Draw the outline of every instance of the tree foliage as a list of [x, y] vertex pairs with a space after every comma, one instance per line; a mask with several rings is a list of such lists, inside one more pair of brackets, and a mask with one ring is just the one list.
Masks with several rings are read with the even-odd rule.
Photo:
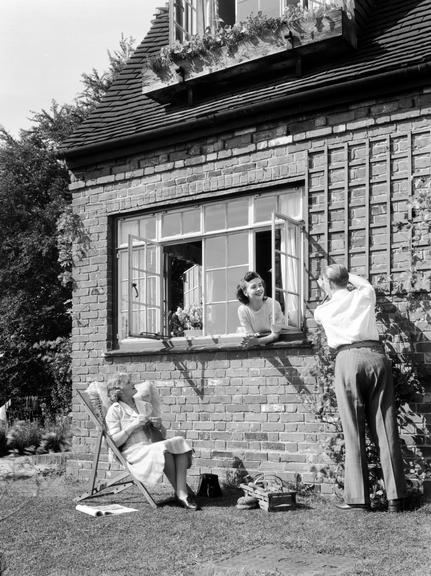
[[81, 224], [71, 212], [68, 169], [56, 156], [59, 146], [90, 113], [99, 102], [133, 51], [133, 39], [122, 36], [119, 49], [109, 56], [109, 69], [101, 75], [94, 68], [91, 73], [82, 75], [83, 90], [72, 104], [60, 105], [53, 99], [50, 109], [35, 113], [32, 119], [34, 126], [29, 130], [21, 130], [17, 139], [0, 128], [0, 380], [2, 384], [0, 395], [4, 397], [39, 395], [48, 411], [60, 412], [68, 409], [71, 394], [70, 348], [72, 279], [72, 266], [88, 247], [88, 239]]
[[81, 77], [82, 90], [77, 96], [72, 104], [60, 104], [53, 99], [49, 111], [43, 109], [39, 112], [34, 112], [32, 119], [34, 126], [29, 132], [37, 135], [47, 148], [56, 150], [74, 130], [77, 126], [87, 118], [101, 101], [104, 95], [114, 81], [116, 76], [123, 68], [130, 57], [133, 53], [135, 40], [131, 37], [126, 37], [122, 35], [119, 44], [119, 49], [112, 53], [108, 50], [109, 66], [105, 72], [99, 73], [94, 67], [90, 73], [83, 73]]

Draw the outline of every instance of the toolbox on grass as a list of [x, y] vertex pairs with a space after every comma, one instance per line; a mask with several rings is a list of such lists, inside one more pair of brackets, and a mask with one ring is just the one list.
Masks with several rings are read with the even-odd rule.
[[278, 476], [259, 474], [247, 483], [241, 483], [240, 486], [246, 496], [257, 498], [258, 502], [260, 508], [268, 512], [285, 511], [296, 507], [296, 492], [285, 487], [282, 480]]

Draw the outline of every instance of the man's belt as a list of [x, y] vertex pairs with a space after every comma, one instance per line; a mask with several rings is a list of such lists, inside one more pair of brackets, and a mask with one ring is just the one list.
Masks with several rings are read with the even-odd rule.
[[361, 348], [365, 348], [374, 350], [380, 352], [384, 352], [383, 347], [380, 341], [370, 340], [366, 340], [362, 341], [359, 341], [337, 347], [335, 351], [336, 356], [339, 352], [352, 349]]

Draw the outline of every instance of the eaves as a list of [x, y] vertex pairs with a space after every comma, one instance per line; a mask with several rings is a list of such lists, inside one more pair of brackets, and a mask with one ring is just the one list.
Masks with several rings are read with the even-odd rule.
[[66, 159], [69, 167], [73, 169], [84, 168], [95, 163], [117, 159], [168, 145], [184, 143], [203, 136], [213, 136], [231, 130], [283, 118], [287, 119], [306, 112], [318, 112], [363, 100], [406, 92], [414, 88], [431, 85], [431, 61], [425, 61], [418, 64], [369, 73], [362, 77], [353, 77], [294, 92], [287, 91], [281, 95], [237, 108], [225, 109], [210, 113], [196, 116], [184, 122], [169, 126], [161, 127], [123, 138], [118, 138], [75, 148], [65, 149], [60, 152], [59, 157]]

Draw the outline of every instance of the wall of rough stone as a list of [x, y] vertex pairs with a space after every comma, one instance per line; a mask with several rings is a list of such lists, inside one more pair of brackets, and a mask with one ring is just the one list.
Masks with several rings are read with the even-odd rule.
[[[291, 479], [298, 471], [306, 481], [313, 481], [315, 468], [324, 464], [321, 443], [325, 436], [299, 394], [310, 392], [313, 382], [308, 370], [315, 360], [312, 346], [298, 342], [266, 350], [144, 354], [103, 356], [112, 349], [113, 285], [112, 218], [145, 209], [161, 209], [187, 200], [200, 201], [242, 191], [254, 192], [276, 184], [303, 184], [307, 200], [309, 271], [307, 314], [307, 337], [311, 340], [315, 327], [311, 314], [318, 296], [315, 280], [323, 259], [345, 262], [355, 273], [364, 274], [387, 289], [387, 305], [404, 308], [405, 298], [393, 295], [393, 282], [400, 281], [410, 263], [402, 248], [407, 243], [402, 224], [409, 216], [408, 200], [414, 181], [429, 174], [431, 142], [431, 91], [423, 91], [390, 100], [372, 100], [342, 109], [265, 123], [252, 118], [250, 127], [206, 137], [105, 162], [74, 172], [72, 186], [74, 208], [92, 237], [89, 255], [74, 270], [78, 286], [74, 296], [73, 356], [74, 388], [82, 390], [93, 379], [107, 379], [113, 371], [129, 370], [136, 379], [154, 378], [164, 399], [165, 419], [171, 434], [181, 432], [192, 441], [196, 451], [194, 473], [217, 471], [228, 477], [241, 462], [249, 471], [266, 470], [278, 471]], [[73, 404], [75, 457], [68, 460], [68, 472], [83, 478], [88, 478], [96, 433], [76, 398]], [[431, 364], [431, 328], [423, 314], [417, 310], [410, 319], [418, 329], [416, 348], [408, 350], [426, 365]], [[429, 245], [420, 248], [429, 264]], [[106, 459], [102, 464], [107, 471], [111, 466]], [[422, 418], [429, 417], [425, 403]]]

